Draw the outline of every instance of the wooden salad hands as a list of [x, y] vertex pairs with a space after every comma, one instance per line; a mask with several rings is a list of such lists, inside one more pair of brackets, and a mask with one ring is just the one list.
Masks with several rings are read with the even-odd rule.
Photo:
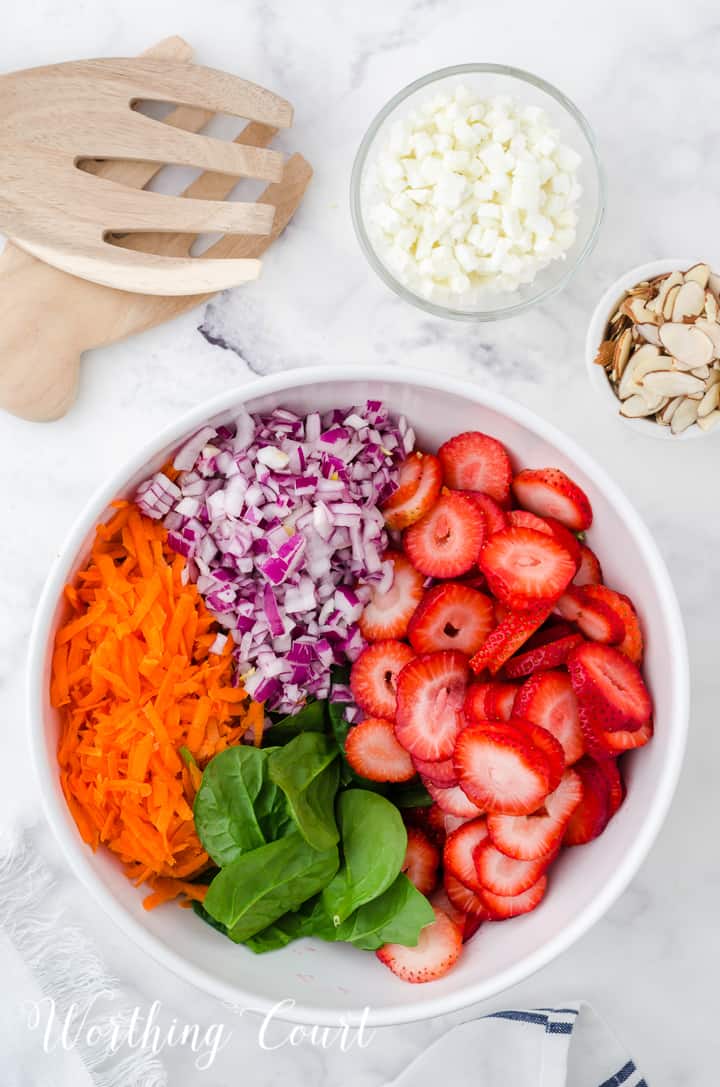
[[[180, 106], [161, 121], [151, 121], [153, 146], [144, 142], [144, 116], [127, 110], [141, 125], [99, 143], [82, 142], [82, 154], [127, 154], [137, 136], [136, 155], [145, 152], [148, 160], [89, 161], [73, 172], [83, 178], [65, 199], [74, 207], [75, 220], [83, 214], [74, 203], [84, 184], [93, 185], [93, 192], [120, 189], [126, 195], [127, 219], [102, 223], [106, 230], [128, 230], [120, 245], [98, 239], [101, 210], [108, 206], [101, 198], [92, 203], [80, 235], [87, 240], [89, 222], [97, 235], [89, 250], [83, 245], [56, 252], [68, 227], [59, 224], [52, 236], [45, 230], [39, 210], [27, 219], [39, 233], [8, 243], [0, 257], [0, 406], [31, 420], [47, 420], [65, 414], [75, 396], [81, 353], [151, 327], [196, 306], [221, 286], [256, 276], [261, 255], [282, 231], [298, 207], [313, 173], [308, 163], [297, 153], [287, 160], [267, 147], [280, 125], [289, 123], [291, 107], [270, 93], [228, 76], [213, 98], [206, 87], [201, 101], [209, 108]], [[178, 197], [141, 191], [168, 160], [210, 167]], [[237, 111], [246, 111], [275, 121], [251, 121], [233, 143], [191, 135], [209, 122], [214, 110]], [[207, 71], [188, 64], [192, 48], [180, 38], [171, 38], [150, 49], [142, 58], [184, 65], [183, 71]], [[224, 201], [243, 173], [271, 181], [253, 205]], [[114, 289], [71, 275], [50, 264], [59, 264], [82, 275], [104, 263], [113, 282], [126, 283], [133, 291]], [[200, 257], [189, 257], [198, 232], [220, 231], [226, 234]], [[156, 83], [144, 83], [141, 97], [156, 87], [156, 96], [167, 98], [169, 88], [161, 75]], [[0, 186], [0, 219], [10, 200], [4, 182]], [[57, 115], [56, 124], [64, 129], [64, 118]], [[14, 233], [2, 220], [0, 230]], [[174, 294], [181, 288], [195, 293]], [[198, 98], [194, 85], [189, 97]]]

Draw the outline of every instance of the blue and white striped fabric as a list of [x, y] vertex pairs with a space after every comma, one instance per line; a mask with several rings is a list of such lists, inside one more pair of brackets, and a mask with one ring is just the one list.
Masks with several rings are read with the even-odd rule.
[[649, 1087], [620, 1043], [588, 1003], [578, 1002], [565, 1007], [499, 1011], [453, 1028], [409, 1065], [388, 1087], [437, 1087], [441, 1083], [455, 1087]]

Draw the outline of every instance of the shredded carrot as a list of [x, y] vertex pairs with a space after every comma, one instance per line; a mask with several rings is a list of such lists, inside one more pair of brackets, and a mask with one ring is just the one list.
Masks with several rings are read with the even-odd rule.
[[191, 810], [204, 766], [213, 755], [238, 742], [249, 729], [256, 743], [262, 739], [264, 708], [233, 683], [230, 640], [218, 655], [210, 652], [217, 628], [194, 584], [183, 584], [184, 559], [167, 548], [165, 529], [126, 502], [117, 502], [111, 520], [98, 527], [89, 561], [65, 590], [69, 617], [57, 634], [52, 664], [51, 699], [62, 717], [58, 753], [63, 792], [83, 839], [95, 849], [104, 843], [122, 859], [128, 877], [153, 889], [144, 904], [148, 909], [178, 897], [202, 901], [207, 887], [189, 882], [210, 865], [196, 833]]

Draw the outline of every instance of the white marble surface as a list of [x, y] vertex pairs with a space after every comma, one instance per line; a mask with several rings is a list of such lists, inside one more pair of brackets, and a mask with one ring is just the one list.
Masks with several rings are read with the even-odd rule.
[[[262, 282], [225, 296], [173, 324], [86, 358], [78, 403], [64, 420], [44, 427], [0, 418], [0, 481], [3, 532], [0, 541], [0, 694], [2, 709], [0, 823], [36, 820], [39, 807], [24, 737], [23, 667], [31, 616], [48, 564], [82, 503], [110, 469], [162, 425], [210, 394], [278, 369], [332, 361], [408, 363], [469, 376], [528, 405], [574, 436], [619, 480], [650, 525], [669, 564], [684, 610], [691, 650], [693, 705], [688, 757], [675, 802], [658, 844], [628, 891], [600, 924], [567, 954], [499, 1002], [546, 1005], [576, 996], [592, 1000], [624, 1035], [652, 1087], [701, 1087], [717, 1080], [720, 857], [717, 847], [716, 767], [720, 761], [716, 612], [720, 519], [716, 508], [719, 437], [683, 444], [653, 442], [627, 431], [593, 400], [583, 366], [583, 338], [594, 301], [610, 280], [632, 264], [675, 254], [720, 261], [716, 224], [720, 160], [715, 144], [720, 97], [716, 68], [720, 31], [715, 5], [703, 0], [678, 5], [612, 0], [593, 6], [570, 0], [485, 4], [472, 0], [365, 0], [360, 4], [331, 0], [206, 0], [201, 4], [163, 0], [43, 0], [13, 5], [4, 0], [6, 32], [0, 36], [0, 71], [80, 56], [131, 54], [171, 32], [185, 35], [204, 61], [266, 83], [296, 103], [296, 126], [284, 145], [301, 149], [316, 167], [316, 179], [295, 224], [268, 258]], [[354, 150], [371, 116], [402, 84], [439, 65], [486, 59], [508, 62], [543, 75], [567, 92], [587, 114], [596, 132], [609, 178], [609, 208], [597, 249], [565, 294], [521, 318], [491, 326], [443, 323], [402, 304], [373, 277], [356, 246], [348, 211], [348, 176]], [[309, 1045], [263, 1053], [254, 1023], [233, 1021], [233, 1040], [211, 1071], [199, 1074], [183, 1052], [167, 1057], [174, 1085], [235, 1083], [238, 1068], [245, 1083], [340, 1084], [379, 1087], [448, 1025], [442, 1021], [385, 1030], [363, 1051], [325, 1053]], [[230, 1013], [136, 956], [105, 920], [88, 919], [113, 969], [141, 980], [146, 999], [162, 996], [177, 1015], [211, 1022]]]

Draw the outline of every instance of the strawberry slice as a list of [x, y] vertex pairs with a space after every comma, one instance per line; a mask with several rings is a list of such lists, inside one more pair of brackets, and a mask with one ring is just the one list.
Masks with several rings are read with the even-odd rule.
[[513, 491], [520, 506], [542, 517], [553, 517], [574, 532], [583, 531], [589, 528], [592, 522], [592, 508], [585, 492], [558, 468], [544, 468], [542, 469], [526, 469], [516, 475], [512, 484]]
[[515, 655], [505, 665], [503, 669], [503, 675], [511, 679], [529, 676], [537, 672], [546, 671], [565, 663], [571, 651], [583, 641], [582, 635], [573, 633], [531, 649], [526, 649], [523, 653]]
[[407, 848], [401, 869], [420, 892], [425, 895], [429, 895], [436, 887], [440, 854], [436, 847], [420, 829], [410, 827], [407, 831]]
[[414, 656], [412, 649], [404, 643], [396, 640], [386, 640], [373, 643], [364, 650], [352, 665], [350, 677], [350, 688], [356, 703], [364, 712], [371, 716], [394, 719], [396, 711], [396, 692], [399, 673]]
[[516, 696], [514, 710], [516, 715], [543, 727], [558, 740], [563, 749], [566, 767], [572, 765], [583, 755], [585, 748], [579, 717], [577, 699], [569, 677], [565, 672], [547, 671], [533, 676], [524, 683]]
[[487, 595], [460, 583], [454, 582], [437, 585], [426, 592], [411, 618], [407, 632], [410, 643], [418, 654], [448, 649], [455, 649], [472, 656], [483, 643], [495, 624], [494, 602]]
[[468, 819], [455, 816], [443, 811], [436, 802], [423, 810], [427, 813], [427, 832], [438, 845], [442, 847], [447, 836], [465, 823]]
[[443, 851], [443, 861], [444, 869], [477, 894], [481, 894], [482, 886], [478, 877], [474, 859], [474, 851], [488, 838], [488, 827], [485, 818], [478, 818], [466, 823], [448, 836]]
[[397, 708], [395, 730], [399, 742], [412, 754], [426, 760], [441, 761], [452, 756], [457, 735], [466, 722], [462, 710], [468, 678], [467, 658], [457, 651], [441, 651], [414, 658], [403, 669], [397, 680]]
[[542, 625], [551, 613], [552, 605], [542, 605], [524, 612], [509, 612], [499, 621], [498, 625], [490, 634], [483, 645], [470, 660], [470, 666], [477, 675], [486, 669], [490, 671], [491, 675], [495, 675], [505, 663]]
[[585, 544], [580, 544], [580, 560], [577, 573], [572, 583], [577, 586], [583, 586], [601, 584], [603, 580], [602, 570], [598, 559], [594, 552]]
[[609, 788], [609, 806], [610, 818], [614, 815], [621, 805], [625, 797], [625, 787], [617, 761], [613, 758], [604, 758], [597, 760], [597, 765], [605, 777]]
[[[506, 855], [494, 846], [491, 840], [486, 840], [475, 849], [474, 858], [478, 877], [482, 888], [502, 897], [512, 897], [523, 893], [536, 883], [544, 873], [554, 854], [534, 860], [519, 860]], [[483, 890], [480, 895], [484, 897]]]
[[446, 490], [427, 514], [405, 531], [403, 539], [405, 551], [415, 568], [427, 576], [442, 579], [455, 578], [469, 571], [475, 564], [485, 539], [485, 522], [483, 516], [473, 503], [462, 495]]
[[487, 682], [483, 683], [473, 683], [468, 686], [464, 704], [464, 712], [467, 718], [472, 721], [484, 721], [488, 719], [486, 707], [486, 697], [488, 693], [494, 686], [494, 682]]
[[443, 884], [435, 890], [430, 899], [432, 905], [443, 909], [460, 928], [462, 932], [463, 943], [467, 942], [479, 928], [483, 921], [487, 919], [487, 914], [483, 907], [482, 914], [467, 913], [457, 908], [450, 900]]
[[637, 613], [632, 603], [628, 597], [613, 590], [604, 585], [587, 585], [584, 590], [589, 597], [606, 605], [617, 615], [624, 628], [624, 636], [618, 644], [618, 649], [637, 665], [641, 662], [643, 654], [643, 638]]
[[425, 579], [421, 573], [415, 569], [403, 553], [395, 551], [385, 553], [384, 560], [393, 562], [393, 580], [389, 589], [380, 591], [376, 585], [372, 587], [370, 599], [360, 617], [358, 625], [363, 636], [367, 641], [405, 638], [408, 628], [408, 624], [423, 596]]
[[483, 891], [482, 900], [491, 921], [499, 921], [509, 919], [532, 911], [539, 905], [545, 894], [547, 886], [547, 878], [544, 874], [536, 883], [522, 894], [515, 896], [498, 896], [486, 889]]
[[615, 757], [626, 751], [633, 750], [643, 746], [653, 737], [653, 726], [651, 718], [638, 728], [607, 730], [603, 729], [598, 722], [592, 707], [585, 703], [580, 702], [578, 706], [579, 720], [586, 749], [590, 755], [599, 761]]
[[488, 685], [489, 689], [485, 696], [485, 706], [488, 720], [503, 721], [508, 721], [512, 715], [515, 697], [519, 688], [515, 684], [494, 682]]
[[492, 729], [480, 724], [470, 724], [458, 736], [454, 756], [454, 762], [460, 785], [472, 802], [482, 810], [514, 814], [528, 814], [537, 809], [550, 791], [549, 786], [550, 769], [546, 755], [529, 740], [519, 736], [515, 729], [503, 723], [493, 723]]
[[435, 921], [421, 929], [418, 943], [414, 948], [398, 944], [386, 944], [376, 951], [377, 958], [402, 980], [413, 983], [422, 983], [439, 979], [448, 973], [458, 960], [462, 947], [462, 930], [443, 910], [434, 907]]
[[625, 636], [625, 626], [618, 613], [603, 600], [591, 596], [592, 586], [580, 587], [571, 584], [557, 601], [556, 610], [564, 619], [574, 622], [585, 636], [593, 641], [605, 644], [614, 644], [622, 641]]
[[560, 522], [553, 518], [543, 518], [526, 510], [515, 509], [509, 512], [508, 519], [511, 526], [529, 528], [553, 537], [569, 552], [577, 567], [580, 561], [580, 545], [575, 535], [571, 532]]
[[491, 536], [481, 552], [478, 562], [487, 579], [491, 591], [513, 610], [524, 610], [539, 604], [557, 600], [569, 584], [576, 571], [576, 566], [569, 552], [550, 535], [521, 527], [510, 527]]
[[452, 489], [484, 492], [500, 504], [505, 504], [509, 497], [512, 474], [510, 459], [504, 446], [497, 440], [480, 432], [464, 432], [450, 439], [440, 447], [438, 454], [446, 484]]
[[461, 819], [465, 821], [476, 818], [483, 814], [482, 810], [475, 805], [468, 797], [460, 785], [449, 787], [440, 787], [427, 778], [423, 778], [423, 783], [428, 792], [441, 810], [447, 814]]
[[606, 777], [596, 762], [586, 756], [577, 763], [574, 769], [581, 779], [583, 795], [581, 801], [571, 816], [564, 835], [563, 843], [568, 846], [585, 844], [597, 837], [603, 832], [610, 818], [610, 787]]
[[395, 736], [393, 722], [383, 718], [369, 717], [349, 730], [345, 743], [345, 754], [352, 769], [359, 775], [372, 781], [381, 782], [401, 782], [410, 780], [416, 773], [415, 767], [408, 753], [398, 742]]
[[554, 791], [559, 784], [565, 769], [565, 758], [562, 746], [553, 734], [542, 726], [513, 715], [508, 724], [512, 726], [546, 756], [548, 764], [548, 792]]
[[649, 721], [652, 714], [652, 703], [647, 689], [637, 666], [624, 654], [614, 647], [586, 641], [571, 652], [567, 664], [572, 684], [579, 701], [587, 706], [592, 713], [593, 725], [602, 731], [638, 729]]
[[488, 914], [480, 894], [474, 891], [461, 881], [449, 871], [445, 871], [443, 878], [444, 888], [450, 902], [455, 908], [463, 913], [486, 918]]
[[416, 770], [424, 780], [430, 781], [434, 785], [444, 788], [450, 788], [457, 785], [457, 776], [454, 769], [454, 764], [451, 758], [446, 760], [434, 761], [421, 759], [416, 756], [411, 757]]
[[484, 514], [488, 537], [496, 532], [508, 527], [509, 523], [508, 516], [500, 504], [488, 494], [468, 490], [459, 492], [473, 503]]
[[407, 528], [428, 513], [437, 500], [442, 484], [442, 472], [438, 458], [431, 454], [418, 453], [412, 454], [400, 467], [399, 482], [398, 488], [382, 507], [386, 523], [390, 528], [398, 530]]
[[573, 770], [566, 770], [556, 790], [547, 797], [542, 808], [529, 816], [515, 816], [495, 814], [487, 816], [487, 829], [493, 845], [504, 854], [515, 859], [529, 861], [553, 855], [561, 844], [565, 830], [571, 815], [583, 798], [582, 779]]

